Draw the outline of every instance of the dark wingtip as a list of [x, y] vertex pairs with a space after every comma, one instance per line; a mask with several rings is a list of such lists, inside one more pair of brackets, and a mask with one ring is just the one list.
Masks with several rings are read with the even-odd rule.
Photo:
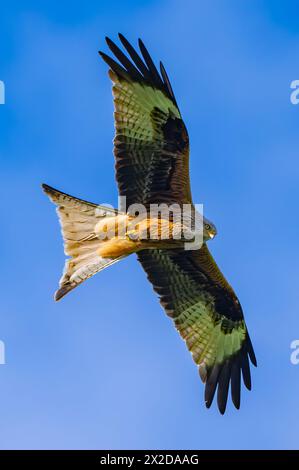
[[101, 57], [113, 72], [117, 74], [119, 76], [127, 80], [129, 79], [127, 72], [113, 59], [106, 54], [106, 53], [99, 51], [99, 53]]
[[205, 400], [205, 405], [207, 409], [210, 409], [212, 402], [212, 401]]
[[54, 299], [56, 302], [60, 300], [64, 297], [65, 293], [61, 293], [60, 290], [57, 290], [54, 294]]
[[227, 404], [229, 387], [231, 376], [231, 362], [229, 359], [223, 366], [220, 374], [218, 382], [217, 399], [218, 408], [222, 416], [225, 412]]
[[114, 45], [113, 41], [107, 36], [106, 35], [105, 40], [107, 44], [109, 48], [111, 46], [109, 45]]
[[254, 351], [252, 356], [249, 352], [249, 355], [251, 362], [255, 368], [256, 366], [257, 368], [257, 361], [254, 353]]
[[52, 189], [50, 186], [44, 183], [43, 184], [42, 182], [41, 187], [44, 192], [47, 192]]
[[163, 65], [160, 65], [161, 77], [152, 59], [141, 38], [138, 38], [138, 43], [141, 54], [138, 53], [121, 32], [117, 33], [121, 43], [128, 54], [129, 58], [108, 36], [104, 37], [109, 48], [120, 63], [118, 63], [111, 57], [101, 51], [98, 52], [102, 58], [117, 75], [127, 81], [143, 81], [163, 91], [173, 102], [177, 107], [177, 104], [170, 83]]
[[[223, 415], [225, 414], [227, 402], [227, 397], [224, 401], [220, 401], [220, 403], [218, 398], [218, 406], [219, 412]], [[215, 393], [216, 389], [213, 394], [207, 399], [205, 401], [205, 405], [207, 409], [211, 409], [210, 408], [214, 399], [214, 397]]]
[[106, 53], [102, 51], [98, 51], [99, 54], [104, 61], [109, 65], [109, 62], [111, 59]]
[[250, 392], [252, 386], [249, 358], [255, 367], [257, 365], [254, 353], [250, 340], [245, 343], [239, 353], [229, 359], [229, 361], [221, 365], [215, 366], [209, 371], [205, 389], [205, 405], [209, 409], [213, 401], [216, 390], [217, 390], [217, 401], [219, 412], [223, 415], [226, 410], [229, 391], [230, 388], [233, 405], [238, 410], [240, 409], [241, 399], [241, 375], [245, 386]]
[[211, 408], [210, 407], [213, 401], [217, 386], [219, 373], [220, 373], [220, 369], [219, 365], [215, 365], [211, 371], [209, 371], [208, 376], [205, 387], [205, 403], [207, 408]]
[[241, 397], [241, 373], [239, 361], [237, 358], [236, 361], [232, 364], [231, 377], [231, 395], [232, 401], [236, 409], [240, 409]]
[[256, 367], [257, 367], [257, 361], [252, 344], [249, 336], [248, 334], [247, 343], [247, 348], [250, 360], [252, 364]]
[[54, 295], [54, 300], [57, 301], [61, 300], [68, 292], [72, 290], [75, 286], [69, 284], [67, 285], [66, 285], [57, 290]]
[[241, 367], [243, 379], [244, 384], [246, 388], [250, 391], [252, 386], [251, 381], [251, 377], [249, 361], [247, 353], [244, 353], [241, 360]]
[[59, 192], [59, 191], [52, 187], [44, 183], [42, 183], [41, 186], [42, 189], [45, 194], [49, 195], [54, 194], [58, 192]]
[[220, 397], [220, 399], [218, 398], [217, 402], [219, 411], [221, 415], [224, 415], [226, 410], [227, 404], [228, 392], [226, 392], [226, 395]]

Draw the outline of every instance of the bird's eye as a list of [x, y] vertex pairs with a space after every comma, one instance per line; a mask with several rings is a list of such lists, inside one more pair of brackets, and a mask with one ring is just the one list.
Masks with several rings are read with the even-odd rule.
[[212, 229], [211, 228], [210, 224], [205, 224], [206, 231], [207, 229], [208, 231]]

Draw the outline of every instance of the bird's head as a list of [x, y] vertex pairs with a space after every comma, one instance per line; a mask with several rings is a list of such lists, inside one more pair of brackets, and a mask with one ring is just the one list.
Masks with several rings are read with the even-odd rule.
[[211, 240], [209, 239], [213, 239], [217, 234], [217, 230], [215, 225], [210, 221], [206, 218], [204, 216], [203, 221], [203, 238], [205, 242]]

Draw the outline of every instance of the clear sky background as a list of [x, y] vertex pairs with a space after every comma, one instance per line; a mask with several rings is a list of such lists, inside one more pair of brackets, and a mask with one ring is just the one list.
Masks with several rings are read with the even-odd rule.
[[[12, 1], [1, 3], [0, 26], [0, 79], [6, 83], [6, 105], [0, 106], [1, 210], [1, 292], [0, 337], [5, 343], [7, 365], [0, 365], [0, 449], [82, 448], [237, 449], [298, 447], [299, 395], [299, 367], [290, 363], [290, 342], [299, 338], [299, 230], [298, 213], [299, 191], [299, 107], [290, 103], [290, 82], [299, 78], [299, 5], [297, 1], [253, 0], [166, 0], [95, 2]], [[112, 151], [113, 125], [111, 89], [106, 66], [97, 55], [98, 49], [106, 50], [105, 34], [115, 39], [119, 30], [134, 43], [141, 36], [155, 59], [164, 60], [191, 139], [191, 176], [194, 201], [204, 204], [205, 214], [216, 223], [219, 234], [209, 246], [220, 266], [240, 297], [258, 360], [258, 368], [253, 370], [253, 392], [243, 391], [240, 412], [230, 405], [222, 417], [215, 406], [206, 411], [203, 400], [203, 386], [187, 349], [161, 308], [141, 268], [133, 257], [94, 277], [57, 304], [52, 299], [65, 261], [55, 209], [40, 190], [40, 183], [45, 182], [64, 191], [95, 202], [117, 204]]]

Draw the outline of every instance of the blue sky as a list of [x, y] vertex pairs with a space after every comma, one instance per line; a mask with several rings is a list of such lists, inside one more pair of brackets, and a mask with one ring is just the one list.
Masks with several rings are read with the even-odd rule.
[[[299, 338], [299, 294], [298, 211], [299, 189], [298, 131], [299, 107], [290, 103], [290, 82], [299, 78], [298, 60], [299, 50], [298, 1], [187, 0], [88, 2], [12, 1], [1, 6], [0, 29], [0, 79], [6, 84], [6, 104], [0, 106], [1, 212], [1, 287], [0, 340], [5, 341], [7, 365], [0, 365], [0, 449], [83, 448], [235, 449], [274, 448], [297, 448], [299, 367], [290, 363], [290, 342]], [[191, 138], [191, 177], [194, 201], [204, 204], [205, 214], [215, 222], [219, 234], [209, 246], [221, 268], [239, 295], [260, 366], [253, 371], [253, 392], [243, 391], [239, 413], [229, 404], [226, 415], [221, 416], [215, 406], [206, 411], [203, 401], [203, 387], [189, 353], [160, 306], [140, 267], [133, 257], [94, 277], [59, 303], [54, 303], [53, 296], [65, 260], [55, 210], [40, 190], [40, 183], [45, 182], [69, 193], [96, 202], [117, 204], [112, 151], [113, 126], [111, 88], [105, 64], [100, 61], [96, 50], [105, 48], [104, 36], [115, 38], [120, 30], [134, 43], [140, 35], [156, 60], [163, 58]]]

